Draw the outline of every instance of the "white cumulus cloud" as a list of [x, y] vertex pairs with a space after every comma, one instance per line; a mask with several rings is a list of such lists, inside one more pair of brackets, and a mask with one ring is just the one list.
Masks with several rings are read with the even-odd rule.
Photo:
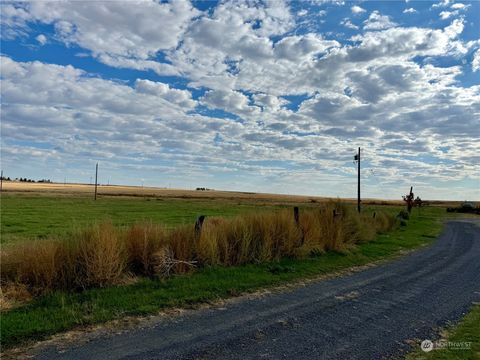
[[353, 14], [358, 14], [366, 12], [366, 10], [361, 7], [357, 5], [355, 5], [351, 7], [351, 10]]
[[364, 21], [364, 27], [362, 27], [366, 30], [382, 30], [387, 29], [393, 27], [395, 27], [397, 24], [391, 20], [389, 16], [385, 15], [381, 15], [379, 11], [375, 10], [370, 15], [368, 19]]
[[349, 18], [345, 18], [339, 23], [342, 25], [346, 27], [351, 29], [358, 30], [359, 28], [360, 27], [354, 24], [353, 24]]
[[480, 49], [478, 49], [474, 54], [472, 62], [472, 71], [475, 72], [479, 70], [480, 70]]
[[40, 45], [45, 45], [47, 43], [47, 39], [45, 35], [41, 34], [39, 34], [35, 39], [37, 40]]

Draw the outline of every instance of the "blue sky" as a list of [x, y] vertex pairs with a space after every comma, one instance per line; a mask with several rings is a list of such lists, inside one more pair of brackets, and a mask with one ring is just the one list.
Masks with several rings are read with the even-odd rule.
[[49, 178], [55, 181], [89, 182], [96, 162], [100, 163], [100, 182], [183, 188], [205, 187], [230, 190], [355, 197], [356, 180], [353, 156], [358, 146], [363, 148], [363, 195], [369, 197], [397, 199], [413, 185], [418, 195], [432, 199], [480, 199], [480, 3], [465, 1], [273, 1], [189, 1], [1, 2], [1, 38], [2, 170], [9, 177]]

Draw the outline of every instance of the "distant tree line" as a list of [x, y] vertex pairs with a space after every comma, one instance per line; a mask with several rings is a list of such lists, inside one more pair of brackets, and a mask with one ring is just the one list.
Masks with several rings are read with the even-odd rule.
[[[44, 179], [36, 180], [25, 178], [20, 177], [22, 178], [16, 178], [12, 181], [24, 182], [33, 183], [37, 182], [38, 183], [51, 183], [53, 182], [49, 179]], [[1, 180], [6, 181], [11, 181], [13, 180], [9, 177], [2, 176], [1, 179]]]

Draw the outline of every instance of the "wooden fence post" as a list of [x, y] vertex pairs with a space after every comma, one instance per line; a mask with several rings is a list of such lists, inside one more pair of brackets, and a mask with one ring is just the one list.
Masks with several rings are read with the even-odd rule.
[[294, 214], [294, 218], [296, 225], [299, 230], [301, 234], [300, 242], [300, 246], [302, 246], [304, 244], [304, 240], [305, 236], [303, 229], [300, 224], [299, 219], [299, 209], [296, 205], [293, 210]]
[[195, 223], [195, 234], [198, 236], [200, 236], [202, 228], [205, 218], [205, 216], [204, 215], [200, 215], [197, 219]]

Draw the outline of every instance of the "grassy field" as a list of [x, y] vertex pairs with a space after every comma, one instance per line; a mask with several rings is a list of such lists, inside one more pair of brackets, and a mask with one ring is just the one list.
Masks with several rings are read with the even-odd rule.
[[34, 196], [27, 194], [3, 194], [1, 201], [1, 242], [5, 243], [28, 238], [43, 238], [53, 235], [62, 235], [75, 229], [84, 227], [93, 223], [109, 220], [116, 226], [128, 225], [143, 220], [149, 220], [171, 226], [183, 224], [193, 224], [199, 215], [219, 215], [227, 217], [241, 213], [261, 209], [269, 210], [275, 205], [263, 204], [257, 204], [233, 200], [217, 199], [194, 199], [118, 197], [107, 197], [94, 201], [84, 196], [73, 196], [67, 197], [50, 195]]
[[[430, 243], [440, 231], [442, 226], [440, 219], [444, 214], [444, 210], [439, 208], [426, 208], [419, 212], [415, 212], [407, 227], [401, 227], [391, 233], [378, 236], [375, 241], [359, 245], [354, 249], [344, 253], [332, 252], [299, 260], [285, 259], [271, 263], [226, 267], [211, 266], [200, 269], [192, 274], [175, 276], [165, 279], [141, 278], [133, 284], [88, 290], [78, 293], [60, 291], [34, 299], [29, 303], [2, 313], [1, 343], [6, 348], [80, 326], [104, 322], [125, 317], [157, 313], [161, 309], [177, 306], [184, 306], [231, 296], [261, 288], [279, 285], [292, 281], [326, 274], [351, 267], [394, 256], [402, 250], [407, 250]], [[58, 224], [58, 227], [44, 227], [45, 235], [52, 231], [59, 232], [68, 230], [68, 220], [61, 221], [61, 216], [54, 214], [59, 208], [55, 201], [43, 198], [38, 202], [31, 198], [5, 198], [8, 204], [20, 204], [11, 208], [6, 223], [23, 214], [24, 208], [38, 209], [43, 204], [51, 204], [45, 208], [45, 219], [56, 217], [50, 224]], [[198, 213], [207, 213], [208, 208], [216, 214], [225, 211], [210, 203], [207, 210], [198, 204], [184, 203], [180, 210], [174, 207], [175, 203], [170, 203], [170, 208], [164, 211], [164, 218], [171, 219], [171, 224], [184, 221], [191, 222]], [[113, 201], [109, 206], [116, 208], [120, 207], [125, 210], [108, 213], [116, 223], [119, 215], [123, 221], [129, 221], [127, 214], [138, 214], [127, 210], [137, 207], [143, 215], [145, 210], [143, 206], [130, 204], [137, 201], [141, 204], [150, 203], [146, 200], [129, 200], [123, 204], [124, 199], [105, 199], [106, 204]], [[84, 199], [65, 199], [64, 211], [77, 212]], [[227, 214], [247, 210], [249, 206], [224, 204]], [[23, 232], [24, 236], [37, 235], [35, 225], [29, 225], [28, 230]], [[161, 212], [148, 206], [150, 214], [156, 215]], [[85, 215], [86, 221], [90, 221], [92, 215]], [[399, 208], [389, 208], [392, 213]], [[171, 217], [172, 212], [176, 212], [178, 216]], [[88, 212], [84, 208], [81, 213]], [[101, 210], [96, 214], [104, 214]]]
[[[269, 210], [286, 207], [299, 206], [305, 208], [315, 207], [321, 200], [307, 197], [293, 196], [277, 196], [265, 194], [259, 197], [254, 194], [239, 196], [221, 196], [215, 197], [217, 193], [212, 193], [210, 198], [203, 197], [205, 193], [201, 193], [199, 197], [193, 197], [198, 193], [181, 191], [175, 196], [173, 190], [169, 192], [169, 196], [146, 194], [149, 196], [104, 196], [94, 201], [82, 191], [76, 189], [71, 193], [60, 194], [50, 189], [44, 191], [36, 190], [11, 191], [2, 194], [0, 202], [0, 243], [9, 243], [20, 240], [38, 238], [44, 238], [54, 235], [62, 236], [77, 229], [108, 220], [116, 226], [125, 226], [137, 222], [146, 220], [164, 224], [171, 227], [184, 224], [193, 224], [199, 215], [229, 217], [247, 212]], [[401, 207], [395, 206], [372, 205], [365, 205], [365, 211], [372, 212], [380, 208], [385, 211], [396, 212]]]

